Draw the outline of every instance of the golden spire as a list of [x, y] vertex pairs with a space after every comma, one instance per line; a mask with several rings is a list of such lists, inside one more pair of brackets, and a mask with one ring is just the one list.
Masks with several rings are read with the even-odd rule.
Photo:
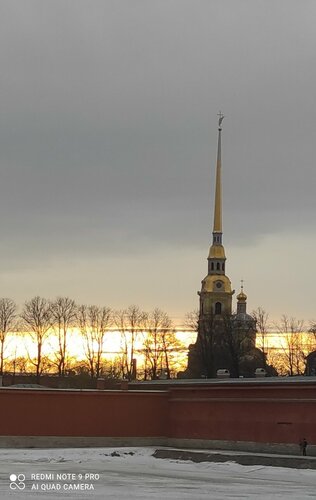
[[218, 259], [225, 261], [226, 260], [224, 248], [222, 244], [222, 197], [221, 174], [221, 136], [222, 126], [221, 126], [224, 116], [221, 112], [219, 112], [218, 131], [218, 138], [217, 161], [216, 172], [215, 195], [214, 220], [213, 233], [213, 241], [209, 251], [208, 259], [209, 261], [209, 274], [225, 274], [225, 266], [224, 262], [217, 262]]
[[222, 126], [221, 126], [224, 116], [220, 111], [218, 115], [219, 116], [218, 127], [218, 143], [217, 156], [216, 179], [215, 197], [214, 220], [213, 233], [222, 233], [222, 197], [221, 174], [221, 136]]

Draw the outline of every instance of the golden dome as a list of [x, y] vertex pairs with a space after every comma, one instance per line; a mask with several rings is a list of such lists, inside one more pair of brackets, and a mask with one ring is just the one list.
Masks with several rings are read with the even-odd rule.
[[244, 303], [247, 299], [247, 295], [243, 292], [243, 288], [240, 293], [237, 296], [237, 300], [240, 301], [244, 301]]
[[226, 259], [225, 252], [223, 245], [212, 245], [210, 248], [208, 257], [209, 259], [213, 258], [220, 259]]
[[232, 293], [231, 287], [231, 283], [228, 277], [224, 275], [207, 275], [202, 282], [202, 285], [201, 292], [221, 292]]

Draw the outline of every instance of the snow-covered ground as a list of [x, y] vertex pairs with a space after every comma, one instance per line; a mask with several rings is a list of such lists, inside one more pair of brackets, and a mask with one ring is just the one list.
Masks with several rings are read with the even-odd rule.
[[57, 500], [77, 499], [92, 500], [97, 499], [178, 500], [267, 499], [291, 499], [295, 500], [314, 499], [316, 495], [316, 471], [257, 466], [244, 466], [231, 462], [217, 464], [207, 462], [197, 463], [155, 459], [151, 456], [155, 449], [149, 448], [86, 448], [82, 449], [52, 449], [46, 450], [0, 449], [0, 500], [17, 499], [52, 499]]

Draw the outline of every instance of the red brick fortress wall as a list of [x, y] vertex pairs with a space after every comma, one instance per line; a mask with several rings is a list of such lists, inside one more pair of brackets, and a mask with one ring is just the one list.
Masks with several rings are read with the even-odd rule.
[[8, 389], [1, 388], [0, 393], [0, 436], [103, 436], [118, 437], [142, 437], [165, 436], [167, 431], [168, 403], [165, 392], [146, 392], [74, 390], [52, 390]]
[[188, 387], [181, 389], [171, 389], [169, 397], [169, 433], [174, 438], [259, 442], [264, 443], [298, 443], [303, 436], [308, 436], [310, 444], [316, 444], [316, 383], [312, 385], [296, 384], [275, 384], [261, 385], [253, 385], [241, 384], [201, 387], [197, 389]]
[[164, 390], [157, 391], [131, 390], [112, 391], [82, 390], [0, 389], [0, 436], [48, 436], [158, 438], [239, 441], [263, 443], [297, 443], [303, 436], [307, 437], [309, 444], [316, 444], [316, 379], [308, 382], [266, 382], [235, 382], [196, 384], [187, 382], [185, 386], [166, 385]]

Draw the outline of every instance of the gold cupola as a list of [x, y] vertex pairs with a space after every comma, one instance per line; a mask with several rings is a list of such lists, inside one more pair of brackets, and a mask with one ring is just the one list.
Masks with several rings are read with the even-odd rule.
[[247, 300], [247, 296], [244, 292], [243, 290], [243, 286], [241, 286], [241, 291], [237, 296], [238, 303], [239, 302], [246, 302]]
[[246, 314], [246, 307], [247, 295], [244, 293], [243, 280], [241, 280], [241, 290], [239, 294], [237, 296], [237, 314], [243, 313]]

